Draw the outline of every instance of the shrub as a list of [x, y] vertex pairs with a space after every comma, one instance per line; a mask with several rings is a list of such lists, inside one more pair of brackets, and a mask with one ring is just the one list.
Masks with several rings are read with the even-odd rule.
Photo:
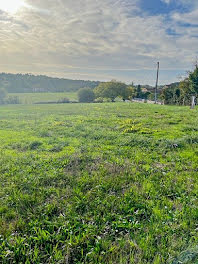
[[106, 102], [115, 102], [113, 101], [109, 98], [104, 98], [105, 99], [102, 101]]
[[104, 102], [104, 98], [103, 97], [99, 97], [94, 100], [96, 103], [103, 103]]
[[83, 88], [78, 91], [78, 96], [79, 102], [81, 102], [90, 103], [94, 101], [95, 97], [95, 95], [92, 89], [88, 88]]
[[58, 103], [70, 103], [70, 100], [69, 99], [65, 97], [66, 98], [60, 98], [58, 101]]
[[18, 96], [8, 96], [5, 101], [7, 104], [20, 104], [20, 101]]

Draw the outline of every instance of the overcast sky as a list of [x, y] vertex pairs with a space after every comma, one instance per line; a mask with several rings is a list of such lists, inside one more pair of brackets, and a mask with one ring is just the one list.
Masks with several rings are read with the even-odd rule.
[[61, 77], [76, 79], [107, 80], [115, 79], [123, 81], [154, 85], [156, 76], [156, 62], [160, 61], [160, 84], [177, 81], [187, 70], [191, 70], [198, 53], [198, 0], [192, 0], [25, 0], [0, 0], [0, 72], [44, 74]]

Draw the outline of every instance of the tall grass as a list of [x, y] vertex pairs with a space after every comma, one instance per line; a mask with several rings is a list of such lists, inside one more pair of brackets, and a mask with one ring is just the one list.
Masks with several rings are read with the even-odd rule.
[[[196, 248], [198, 241], [197, 223], [198, 215], [197, 205], [198, 181], [198, 108], [192, 111], [185, 107], [179, 107], [139, 104], [107, 103], [103, 104], [37, 105], [0, 106], [0, 254], [0, 263], [96, 263], [100, 264], [153, 263], [178, 263], [188, 248]], [[192, 262], [198, 260], [195, 253]]]

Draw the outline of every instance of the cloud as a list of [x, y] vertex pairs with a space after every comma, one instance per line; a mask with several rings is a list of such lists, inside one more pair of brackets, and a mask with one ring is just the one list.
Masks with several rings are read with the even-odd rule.
[[[28, 6], [13, 16], [2, 12], [0, 14], [0, 42], [1, 48], [0, 53], [1, 59], [1, 63], [7, 71], [14, 71], [18, 70], [24, 72], [42, 73], [80, 79], [80, 78], [93, 79], [112, 79], [112, 77], [128, 81], [141, 81], [136, 72], [129, 69], [142, 72], [142, 82], [143, 82], [145, 70], [154, 70], [156, 63], [160, 59], [162, 69], [179, 69], [184, 68], [188, 69], [197, 53], [198, 38], [196, 37], [198, 28], [181, 25], [181, 23], [189, 23], [194, 24], [198, 8], [193, 11], [182, 14], [172, 12], [169, 17], [161, 15], [149, 16], [144, 13], [138, 6], [139, 0], [78, 0], [77, 4], [72, 0], [59, 0], [55, 1], [49, 0], [26, 0]], [[173, 30], [177, 34], [168, 34], [169, 29]]]
[[171, 0], [160, 0], [163, 2], [167, 4], [170, 4]]
[[198, 9], [196, 9], [192, 11], [184, 14], [176, 13], [175, 12], [172, 16], [172, 18], [175, 22], [186, 23], [192, 25], [197, 25], [198, 27]]

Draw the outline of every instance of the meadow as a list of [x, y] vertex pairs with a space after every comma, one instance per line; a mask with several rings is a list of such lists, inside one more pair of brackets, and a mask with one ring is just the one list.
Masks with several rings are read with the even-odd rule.
[[69, 100], [73, 101], [77, 100], [77, 93], [75, 92], [51, 93], [43, 93], [39, 92], [41, 93], [9, 93], [9, 96], [17, 96], [19, 99], [20, 103], [25, 104], [33, 104], [41, 102], [56, 102], [64, 98], [68, 98]]
[[[0, 106], [0, 263], [59, 263], [78, 264], [82, 263], [105, 264], [125, 264], [129, 263], [144, 264], [180, 263], [179, 258], [182, 252], [190, 248], [196, 248], [198, 242], [198, 109], [191, 110], [187, 107], [153, 105], [133, 103], [104, 103], [100, 104], [29, 105], [16, 105]], [[197, 263], [198, 253], [194, 253], [185, 263]]]

